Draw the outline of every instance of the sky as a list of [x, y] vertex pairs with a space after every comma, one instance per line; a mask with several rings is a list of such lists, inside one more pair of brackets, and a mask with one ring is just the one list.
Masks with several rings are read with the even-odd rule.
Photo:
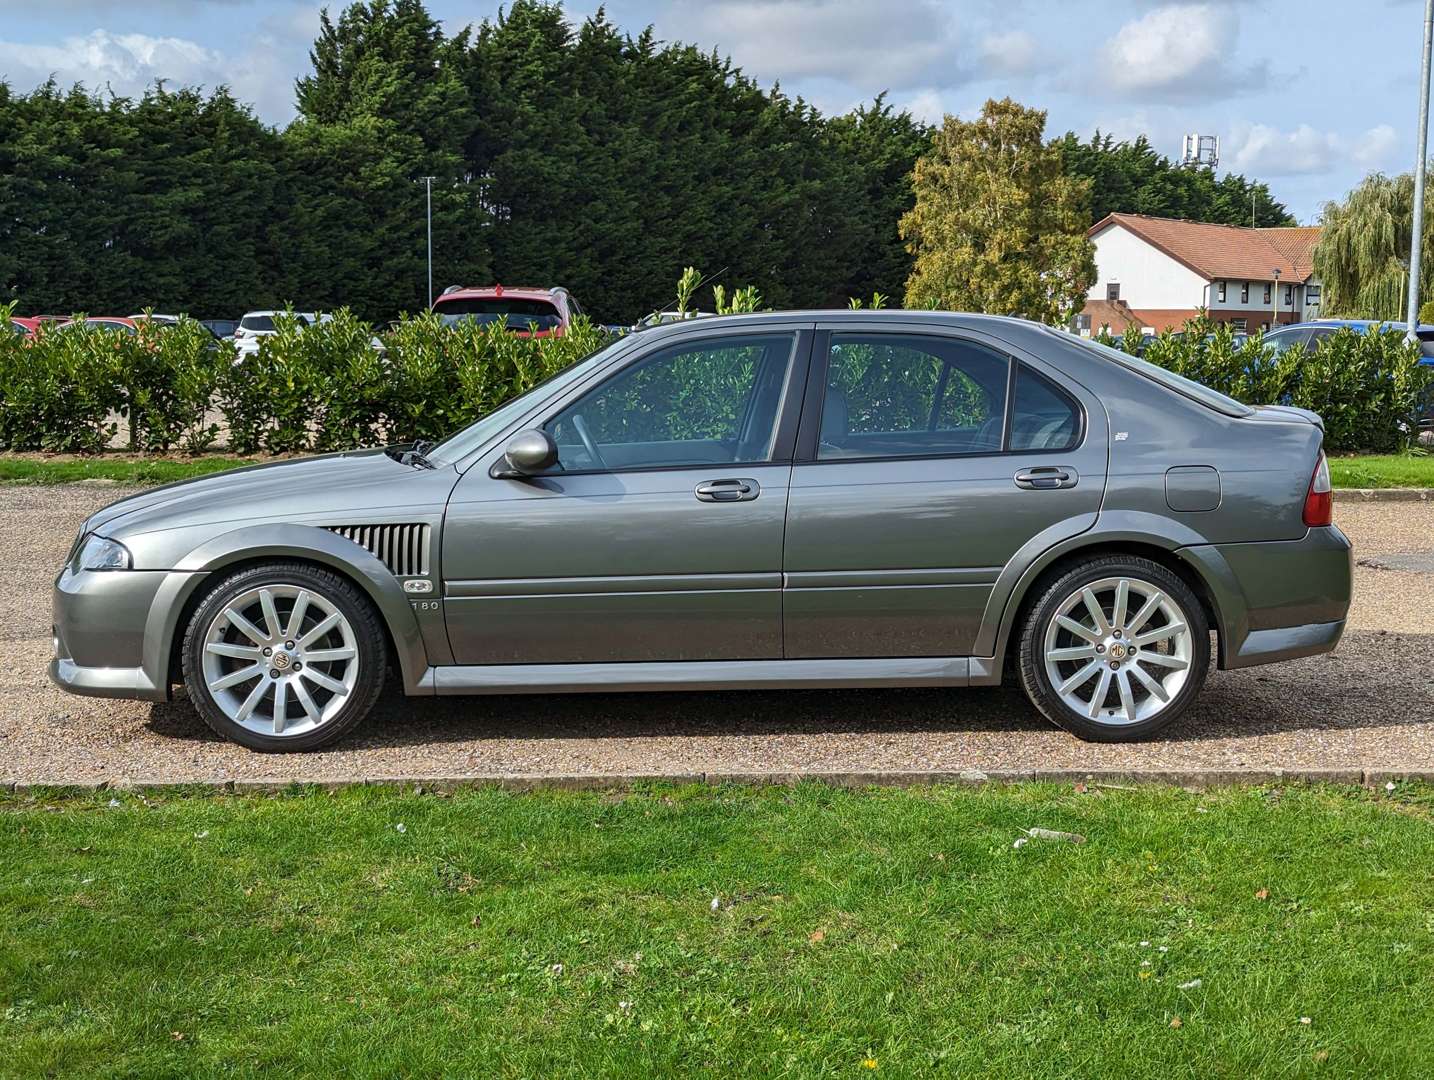
[[[1048, 133], [1105, 131], [1126, 139], [1145, 133], [1160, 152], [1178, 158], [1185, 132], [1220, 136], [1221, 168], [1263, 180], [1303, 223], [1316, 223], [1324, 201], [1340, 198], [1370, 171], [1408, 171], [1415, 161], [1423, 5], [1416, 0], [1212, 0], [1197, 4], [1152, 0], [612, 0], [604, 5], [611, 21], [633, 35], [651, 23], [660, 38], [716, 48], [765, 85], [775, 82], [829, 113], [845, 111], [885, 90], [891, 102], [935, 123], [945, 114], [973, 117], [987, 98], [1007, 96], [1049, 112]], [[62, 83], [134, 95], [156, 79], [211, 87], [226, 83], [267, 122], [282, 126], [294, 117], [293, 80], [308, 70], [308, 50], [319, 24], [320, 4], [297, 0], [0, 0], [0, 79], [23, 92], [53, 74]], [[428, 8], [451, 32], [498, 14], [497, 0], [429, 0]], [[565, 4], [576, 23], [598, 7], [597, 0]]]

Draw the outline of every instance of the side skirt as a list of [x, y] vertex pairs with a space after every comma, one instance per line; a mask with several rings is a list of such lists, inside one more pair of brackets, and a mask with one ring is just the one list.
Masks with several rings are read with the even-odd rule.
[[845, 688], [896, 686], [921, 687], [961, 687], [971, 685], [974, 663], [978, 681], [988, 682], [990, 661], [963, 657], [933, 657], [927, 658], [819, 659], [447, 666], [428, 669], [419, 692], [439, 695], [649, 691], [678, 690]]

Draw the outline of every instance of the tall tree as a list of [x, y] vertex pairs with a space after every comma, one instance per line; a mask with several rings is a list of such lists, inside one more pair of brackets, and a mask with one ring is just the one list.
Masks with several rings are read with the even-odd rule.
[[853, 209], [864, 226], [857, 225], [858, 240], [855, 263], [841, 290], [845, 296], [866, 299], [877, 291], [887, 296], [900, 295], [913, 264], [899, 231], [899, 220], [914, 207], [915, 198], [910, 178], [918, 158], [931, 147], [932, 129], [889, 105], [882, 94], [873, 103], [831, 120], [830, 127], [838, 155], [856, 169], [860, 203]]
[[464, 155], [478, 125], [475, 100], [466, 83], [468, 30], [448, 38], [420, 0], [363, 0], [349, 5], [335, 22], [325, 10], [311, 54], [313, 72], [295, 82], [300, 116], [287, 132], [296, 245], [284, 278], [288, 293], [305, 306], [345, 303], [372, 319], [427, 307], [426, 176], [432, 176], [435, 291], [452, 282], [483, 280], [490, 268], [482, 184]]
[[1218, 179], [1209, 167], [1183, 167], [1156, 152], [1144, 134], [1131, 141], [1116, 141], [1112, 135], [1098, 131], [1085, 143], [1069, 131], [1058, 142], [1068, 173], [1091, 180], [1089, 215], [1092, 224], [1114, 211], [1234, 225], [1280, 226], [1297, 224], [1282, 204], [1273, 199], [1265, 183], [1248, 180], [1241, 174], [1227, 173]]
[[965, 122], [948, 115], [935, 137], [931, 152], [917, 161], [914, 175], [915, 205], [901, 220], [901, 231], [916, 259], [906, 291], [907, 306], [942, 308], [1021, 316], [1051, 323], [1064, 321], [1080, 302], [1095, 279], [1094, 246], [1085, 234], [1089, 181], [1066, 175], [1059, 147], [1044, 143], [1045, 111], [1026, 108], [1009, 99], [987, 101], [978, 120]]
[[[1340, 202], [1327, 202], [1322, 215], [1323, 230], [1313, 258], [1314, 272], [1323, 284], [1321, 311], [1328, 316], [1398, 320], [1406, 315], [1408, 265], [1413, 227], [1413, 178], [1410, 172], [1392, 177], [1373, 172]], [[1421, 260], [1420, 294], [1429, 297], [1434, 286], [1434, 266]], [[1434, 238], [1434, 219], [1425, 217], [1423, 250], [1429, 250]]]

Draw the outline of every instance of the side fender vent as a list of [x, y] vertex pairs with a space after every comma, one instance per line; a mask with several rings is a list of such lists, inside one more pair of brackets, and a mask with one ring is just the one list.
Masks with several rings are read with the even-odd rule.
[[429, 572], [430, 527], [426, 524], [408, 524], [355, 525], [327, 526], [327, 530], [342, 536], [362, 546], [382, 562], [397, 577], [426, 576]]

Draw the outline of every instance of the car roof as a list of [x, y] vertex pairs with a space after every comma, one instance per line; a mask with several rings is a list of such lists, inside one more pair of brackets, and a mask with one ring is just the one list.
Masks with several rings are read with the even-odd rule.
[[829, 309], [800, 309], [740, 314], [703, 316], [668, 322], [634, 331], [651, 340], [661, 337], [678, 337], [687, 332], [719, 325], [736, 327], [808, 321], [836, 324], [849, 323], [855, 325], [883, 322], [929, 325], [999, 333], [1042, 334], [1051, 332], [1065, 333], [1040, 323], [1008, 316], [930, 310], [833, 308]]
[[[239, 318], [243, 319], [255, 316], [269, 316], [282, 315], [287, 313], [287, 309], [267, 309], [263, 310], [256, 310], [247, 312]], [[296, 310], [292, 313], [299, 316], [317, 316], [317, 312]]]
[[[1373, 326], [1383, 326], [1390, 329], [1403, 330], [1408, 324], [1402, 320], [1352, 319], [1319, 319], [1295, 323], [1279, 327], [1279, 331], [1314, 328], [1347, 328], [1365, 330]], [[1418, 323], [1415, 332], [1434, 332], [1434, 324]]]
[[510, 286], [498, 284], [487, 286], [452, 286], [447, 289], [436, 299], [434, 303], [451, 298], [493, 298], [511, 295], [520, 298], [533, 298], [550, 299], [555, 296], [568, 294], [568, 290], [560, 286], [547, 287], [531, 286]]

